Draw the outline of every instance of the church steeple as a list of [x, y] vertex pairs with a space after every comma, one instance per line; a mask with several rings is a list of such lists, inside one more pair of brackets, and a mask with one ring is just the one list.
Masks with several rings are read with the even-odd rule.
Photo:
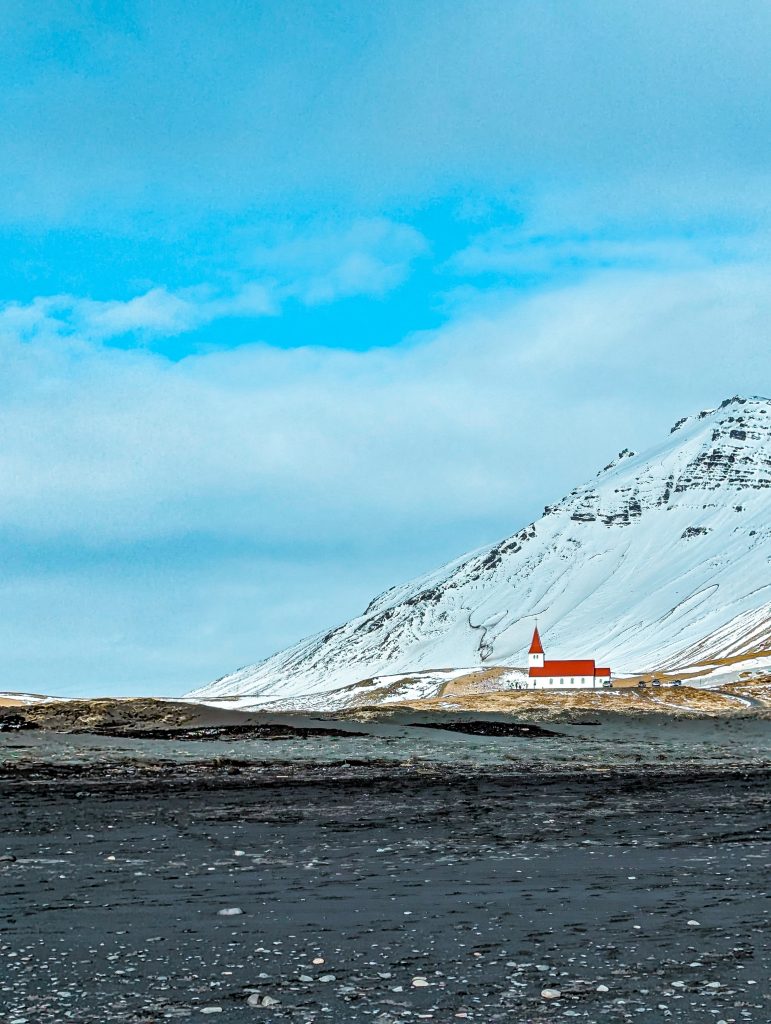
[[528, 655], [528, 662], [529, 668], [542, 668], [544, 665], [544, 651], [536, 623]]

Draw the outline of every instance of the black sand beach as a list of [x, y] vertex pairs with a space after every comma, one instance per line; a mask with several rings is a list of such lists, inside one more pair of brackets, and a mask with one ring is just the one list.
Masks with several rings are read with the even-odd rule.
[[767, 983], [769, 777], [764, 769], [595, 772], [480, 771], [372, 762], [365, 764], [227, 766], [159, 771], [148, 765], [106, 775], [91, 765], [60, 779], [21, 770], [0, 781], [2, 825], [0, 876], [0, 1018], [6, 1024], [182, 1020], [330, 1022], [479, 1021], [626, 1020], [768, 1024], [771, 1014]]

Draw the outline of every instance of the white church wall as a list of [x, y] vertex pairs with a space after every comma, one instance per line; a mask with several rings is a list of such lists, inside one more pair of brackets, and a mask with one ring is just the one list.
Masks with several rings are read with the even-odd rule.
[[593, 689], [602, 687], [602, 680], [593, 676], [582, 676], [578, 677], [530, 677], [532, 688], [539, 689]]

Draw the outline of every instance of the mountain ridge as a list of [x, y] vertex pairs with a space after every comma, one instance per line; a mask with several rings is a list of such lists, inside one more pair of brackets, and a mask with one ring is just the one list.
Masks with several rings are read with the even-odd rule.
[[712, 409], [679, 419], [660, 443], [640, 455], [625, 448], [591, 479], [544, 509], [543, 516], [513, 534], [376, 596], [361, 615], [191, 693], [199, 699], [250, 694], [256, 706], [325, 706], [326, 694], [331, 701], [359, 697], [360, 681], [417, 673], [502, 666], [515, 670], [526, 662], [526, 647], [537, 616], [550, 656], [593, 656], [622, 673], [685, 668], [694, 659], [732, 657], [771, 645], [771, 530], [766, 524], [771, 491], [771, 399], [734, 396]]

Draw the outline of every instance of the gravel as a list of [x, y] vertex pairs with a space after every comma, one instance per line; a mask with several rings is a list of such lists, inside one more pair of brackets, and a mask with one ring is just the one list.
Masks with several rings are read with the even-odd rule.
[[538, 1024], [572, 1018], [587, 1024], [647, 1020], [660, 1024], [766, 1024], [771, 1018], [767, 973], [769, 791], [767, 774], [752, 771], [607, 774], [588, 778], [563, 772], [494, 774], [346, 773], [325, 776], [276, 768], [255, 780], [199, 773], [187, 779], [64, 779], [0, 783], [4, 845], [15, 861], [0, 862], [0, 1019], [35, 1024], [154, 1024], [211, 1015], [227, 1024], [256, 1019], [297, 1024], [393, 1024], [414, 1021]]

